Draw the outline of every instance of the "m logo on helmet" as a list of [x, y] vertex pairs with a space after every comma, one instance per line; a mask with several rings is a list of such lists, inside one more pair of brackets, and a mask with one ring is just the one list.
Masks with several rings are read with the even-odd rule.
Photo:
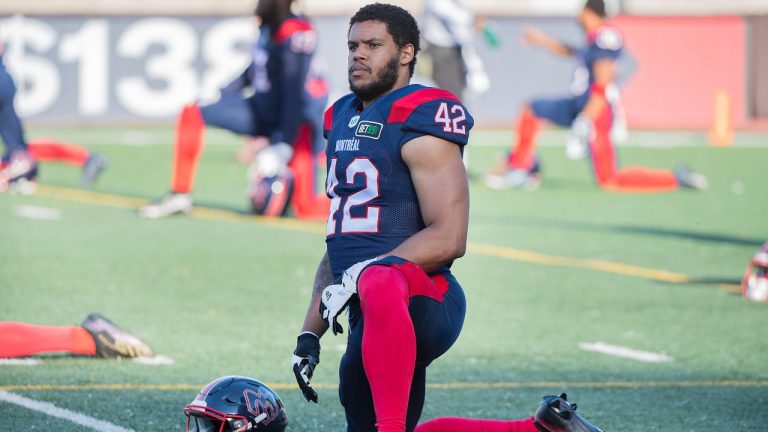
[[257, 417], [262, 414], [266, 414], [266, 418], [261, 422], [263, 425], [267, 425], [278, 416], [279, 410], [270, 394], [263, 392], [260, 388], [257, 392], [250, 389], [245, 389], [243, 393], [248, 411]]

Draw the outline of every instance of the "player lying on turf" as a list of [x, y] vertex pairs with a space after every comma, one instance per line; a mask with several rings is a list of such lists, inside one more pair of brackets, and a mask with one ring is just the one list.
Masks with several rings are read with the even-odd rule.
[[348, 78], [352, 93], [341, 98], [326, 111], [324, 126], [327, 141], [328, 193], [332, 200], [327, 226], [326, 251], [318, 268], [311, 299], [293, 357], [293, 370], [305, 400], [317, 402], [319, 397], [310, 384], [315, 366], [319, 363], [320, 338], [330, 327], [335, 335], [344, 331], [337, 319], [348, 307], [349, 335], [340, 367], [339, 397], [346, 413], [347, 432], [376, 431], [515, 431], [520, 432], [598, 430], [585, 421], [564, 398], [547, 397], [535, 418], [504, 421], [446, 418], [417, 426], [425, 399], [426, 367], [448, 350], [460, 335], [466, 307], [463, 289], [450, 270], [454, 260], [465, 254], [469, 212], [468, 181], [461, 155], [474, 121], [465, 106], [449, 91], [410, 84], [419, 48], [419, 29], [412, 15], [398, 6], [377, 3], [363, 7], [351, 18], [348, 33]]
[[523, 109], [517, 123], [517, 140], [508, 158], [486, 175], [485, 184], [492, 189], [522, 188], [535, 189], [541, 181], [541, 167], [535, 150], [539, 119], [543, 118], [562, 126], [571, 127], [566, 150], [570, 158], [581, 158], [589, 155], [596, 183], [602, 188], [627, 192], [656, 192], [674, 190], [681, 187], [699, 189], [707, 189], [707, 179], [679, 164], [674, 172], [637, 166], [618, 168], [616, 149], [611, 139], [611, 130], [615, 110], [610, 101], [617, 101], [617, 91], [614, 85], [616, 61], [622, 53], [623, 41], [620, 32], [606, 21], [606, 8], [603, 0], [587, 0], [579, 16], [579, 23], [586, 33], [587, 39], [586, 48], [578, 49], [556, 40], [537, 29], [527, 29], [523, 38], [532, 44], [541, 46], [556, 54], [576, 59], [579, 65], [575, 72], [571, 96], [555, 99], [535, 99]]
[[[196, 168], [203, 148], [204, 126], [215, 126], [241, 135], [267, 137], [270, 143], [255, 156], [253, 169], [259, 178], [271, 178], [290, 171], [296, 182], [294, 209], [299, 217], [306, 213], [310, 217], [317, 213], [316, 207], [327, 213], [327, 199], [314, 196], [314, 155], [322, 151], [321, 122], [327, 99], [328, 85], [313, 62], [317, 41], [317, 34], [307, 18], [295, 16], [291, 11], [292, 0], [260, 0], [254, 12], [259, 22], [260, 35], [253, 47], [252, 62], [242, 74], [222, 89], [220, 99], [212, 104], [200, 107], [196, 104], [186, 106], [179, 117], [176, 132], [171, 189], [170, 193], [159, 200], [138, 209], [141, 217], [155, 219], [178, 213], [189, 213], [193, 210], [192, 192]], [[297, 165], [296, 156], [300, 146], [303, 150], [304, 163], [309, 157], [309, 162]]]
[[94, 313], [87, 316], [80, 326], [46, 326], [17, 322], [0, 322], [0, 358], [26, 357], [40, 354], [62, 352], [78, 355], [111, 358], [153, 357], [154, 353], [148, 345], [136, 336], [118, 326], [99, 313]]

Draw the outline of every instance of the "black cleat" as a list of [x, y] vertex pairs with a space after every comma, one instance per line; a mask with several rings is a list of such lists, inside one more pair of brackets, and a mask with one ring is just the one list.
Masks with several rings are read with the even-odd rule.
[[153, 357], [154, 353], [150, 347], [136, 336], [114, 324], [109, 319], [98, 313], [92, 313], [85, 318], [81, 325], [84, 329], [90, 333], [96, 343], [96, 356], [107, 358], [118, 358]]
[[563, 393], [559, 396], [544, 396], [537, 411], [534, 416], [534, 423], [539, 430], [543, 432], [603, 432], [598, 427], [594, 426], [576, 412], [578, 406], [567, 401], [567, 395]]
[[101, 154], [96, 153], [92, 153], [88, 158], [84, 164], [80, 182], [81, 187], [91, 187], [95, 182], [102, 172], [108, 166], [109, 162], [107, 157]]

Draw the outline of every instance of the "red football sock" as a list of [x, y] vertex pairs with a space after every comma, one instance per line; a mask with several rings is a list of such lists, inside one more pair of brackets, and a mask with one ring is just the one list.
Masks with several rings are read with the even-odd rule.
[[43, 326], [17, 322], [0, 322], [0, 357], [21, 357], [50, 352], [67, 352], [82, 355], [95, 355], [96, 351], [95, 343], [91, 335], [83, 327]]
[[312, 131], [307, 125], [303, 125], [300, 129], [298, 137], [294, 146], [294, 153], [289, 164], [294, 176], [294, 191], [291, 202], [296, 216], [301, 219], [323, 220], [327, 219], [330, 206], [330, 201], [325, 193], [316, 193], [315, 188], [317, 171], [320, 166], [325, 167], [325, 163], [319, 165], [312, 153]]
[[180, 193], [189, 193], [192, 189], [197, 166], [204, 144], [204, 122], [198, 104], [191, 104], [184, 107], [179, 117], [177, 125], [174, 147], [174, 161], [171, 187], [173, 192]]
[[533, 417], [523, 420], [495, 420], [475, 419], [451, 417], [444, 417], [431, 420], [418, 425], [414, 432], [539, 432], [534, 424]]
[[519, 117], [517, 127], [517, 139], [515, 147], [510, 155], [508, 163], [511, 168], [518, 169], [530, 169], [533, 165], [535, 157], [535, 147], [536, 137], [539, 127], [539, 122], [536, 116], [526, 108]]
[[610, 133], [612, 118], [610, 108], [606, 108], [594, 124], [595, 130], [595, 139], [592, 144], [591, 151], [595, 176], [600, 187], [622, 192], [660, 192], [673, 190], [677, 189], [677, 181], [673, 172], [637, 166], [617, 169], [615, 150], [610, 139]]
[[61, 162], [80, 167], [84, 166], [90, 154], [88, 149], [80, 146], [65, 143], [50, 139], [45, 138], [32, 140], [28, 144], [28, 150], [31, 155], [39, 161], [54, 161]]
[[659, 192], [675, 190], [679, 187], [674, 172], [637, 166], [620, 169], [616, 174], [612, 188], [619, 191], [634, 192]]
[[384, 266], [372, 266], [365, 270], [359, 278], [358, 287], [364, 323], [362, 342], [362, 355], [363, 365], [371, 388], [376, 416], [376, 424], [378, 432], [389, 431], [404, 432], [410, 391], [416, 360], [416, 340], [412, 321], [408, 310], [409, 298], [409, 290], [408, 281], [403, 273], [396, 269]]
[[610, 132], [612, 117], [610, 108], [606, 107], [598, 118], [594, 120], [594, 139], [590, 144], [590, 151], [595, 178], [599, 186], [603, 187], [607, 187], [613, 184], [616, 174], [616, 159], [615, 150], [610, 139]]

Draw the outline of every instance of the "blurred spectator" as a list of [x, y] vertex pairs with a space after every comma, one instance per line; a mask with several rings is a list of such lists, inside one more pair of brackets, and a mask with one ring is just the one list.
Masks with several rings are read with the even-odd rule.
[[[464, 97], [465, 89], [474, 94], [482, 93], [490, 89], [490, 81], [482, 61], [476, 52], [474, 33], [477, 28], [483, 28], [485, 21], [480, 18], [476, 18], [461, 0], [426, 0], [424, 14], [422, 18], [423, 38], [427, 45], [427, 52], [432, 62], [431, 77], [437, 86], [451, 92], [460, 98]], [[490, 35], [492, 41], [495, 36]]]

